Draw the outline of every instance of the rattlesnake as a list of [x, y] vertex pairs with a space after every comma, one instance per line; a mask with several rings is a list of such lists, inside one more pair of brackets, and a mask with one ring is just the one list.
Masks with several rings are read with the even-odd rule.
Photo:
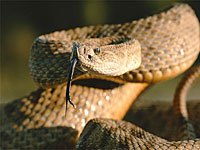
[[[79, 135], [86, 123], [90, 119], [99, 117], [117, 119], [121, 119], [125, 114], [132, 103], [141, 92], [152, 83], [169, 79], [183, 72], [191, 66], [197, 57], [199, 52], [199, 23], [192, 9], [186, 4], [177, 4], [172, 7], [158, 14], [142, 19], [128, 23], [112, 25], [102, 25], [85, 27], [56, 32], [38, 37], [34, 42], [31, 51], [30, 62], [31, 74], [35, 82], [44, 88], [39, 89], [27, 96], [1, 107], [1, 112], [2, 116], [1, 123], [1, 136], [5, 142], [0, 144], [2, 148], [60, 148], [73, 147], [76, 142]], [[69, 70], [69, 64], [72, 46], [73, 41], [79, 41], [84, 43], [84, 39], [101, 39], [105, 40], [106, 37], [119, 37], [119, 36], [138, 40], [141, 47], [141, 65], [137, 69], [128, 71], [116, 76], [100, 75], [93, 71], [87, 72], [80, 70], [80, 68], [75, 70], [74, 79], [78, 79], [73, 84], [71, 88], [71, 94], [73, 101], [77, 108], [68, 107], [67, 113], [65, 118], [65, 110], [64, 106], [66, 86], [65, 83]], [[138, 83], [124, 83], [126, 82], [140, 82]], [[89, 50], [87, 56], [91, 55]], [[111, 80], [107, 81], [101, 82], [104, 80]], [[144, 135], [148, 133], [144, 132]]]

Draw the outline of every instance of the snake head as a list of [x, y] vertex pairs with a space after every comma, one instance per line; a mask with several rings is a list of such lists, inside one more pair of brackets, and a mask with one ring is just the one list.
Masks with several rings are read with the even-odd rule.
[[133, 39], [128, 39], [124, 40], [124, 38], [117, 39], [102, 38], [98, 39], [91, 39], [83, 41], [76, 43], [78, 45], [73, 47], [77, 47], [77, 51], [78, 67], [81, 71], [87, 72], [91, 74], [103, 75], [112, 76], [118, 76], [135, 69], [139, 67], [141, 63], [141, 48], [140, 44], [137, 40]]

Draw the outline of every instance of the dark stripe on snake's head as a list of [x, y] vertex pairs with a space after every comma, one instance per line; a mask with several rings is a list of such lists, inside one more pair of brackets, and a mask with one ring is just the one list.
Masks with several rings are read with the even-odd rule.
[[66, 96], [66, 110], [65, 115], [66, 117], [67, 107], [68, 101], [75, 109], [75, 106], [71, 100], [70, 93], [71, 83], [72, 81], [75, 68], [76, 65], [78, 60], [77, 57], [77, 53], [78, 47], [77, 43], [74, 43], [73, 45], [71, 57], [70, 63], [70, 67], [67, 81]]

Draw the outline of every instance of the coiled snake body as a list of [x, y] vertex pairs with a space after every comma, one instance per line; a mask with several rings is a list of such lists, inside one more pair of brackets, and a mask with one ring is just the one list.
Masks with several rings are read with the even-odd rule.
[[[1, 123], [1, 136], [5, 142], [1, 144], [1, 147], [6, 148], [72, 148], [76, 142], [79, 135], [85, 125], [90, 119], [99, 117], [117, 119], [121, 119], [139, 94], [152, 83], [162, 81], [174, 77], [183, 72], [190, 67], [198, 56], [200, 48], [199, 23], [192, 9], [187, 4], [177, 4], [165, 11], [149, 17], [128, 23], [113, 25], [102, 25], [85, 27], [64, 31], [56, 32], [38, 37], [34, 42], [31, 51], [30, 62], [31, 74], [35, 82], [43, 87], [27, 96], [1, 107], [1, 112], [2, 116]], [[101, 120], [105, 126], [113, 124], [117, 130], [119, 128], [127, 128], [127, 132], [133, 130], [136, 136], [141, 135], [141, 137], [133, 138], [133, 144], [122, 140], [121, 142], [127, 144], [129, 148], [156, 148], [175, 148], [184, 145], [193, 148], [199, 148], [199, 139], [188, 140], [172, 143], [167, 142], [159, 137], [155, 137], [139, 128], [132, 125], [131, 129], [124, 123], [116, 124], [110, 120], [104, 123], [104, 120]], [[65, 117], [65, 95], [66, 87], [65, 83], [69, 70], [70, 57], [72, 48], [72, 43], [77, 40], [80, 44], [80, 49], [83, 48], [79, 53], [83, 59], [78, 56], [79, 62], [78, 66], [75, 70], [74, 79], [78, 79], [73, 84], [71, 88], [71, 96], [77, 108], [68, 107], [66, 118]], [[133, 45], [137, 47], [134, 52], [134, 59], [128, 56], [133, 56], [125, 48]], [[99, 47], [101, 56], [94, 51]], [[123, 64], [124, 69], [120, 69], [117, 63]], [[129, 133], [120, 133], [129, 138]], [[112, 145], [113, 139], [111, 135], [110, 143], [106, 143]], [[81, 148], [80, 140], [76, 148]], [[95, 145], [102, 144], [97, 140]], [[109, 65], [100, 65], [102, 63], [108, 63]], [[111, 58], [103, 54], [110, 54]], [[114, 71], [119, 68], [120, 73]], [[116, 131], [116, 136], [121, 135]], [[138, 83], [126, 83], [128, 82], [140, 82]], [[112, 65], [115, 69], [108, 67]], [[109, 62], [113, 61], [114, 65]], [[130, 62], [134, 65], [130, 66]], [[145, 144], [145, 147], [140, 146]], [[98, 133], [98, 130], [94, 130]]]

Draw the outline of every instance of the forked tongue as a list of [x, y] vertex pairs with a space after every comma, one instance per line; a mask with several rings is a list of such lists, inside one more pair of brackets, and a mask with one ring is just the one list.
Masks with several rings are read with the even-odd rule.
[[78, 60], [76, 56], [76, 54], [78, 49], [78, 45], [75, 41], [73, 44], [73, 45], [71, 57], [70, 62], [70, 68], [67, 81], [66, 96], [66, 105], [65, 116], [66, 116], [67, 111], [68, 101], [74, 108], [76, 107], [71, 100], [70, 93], [71, 84], [75, 68], [76, 64]]

